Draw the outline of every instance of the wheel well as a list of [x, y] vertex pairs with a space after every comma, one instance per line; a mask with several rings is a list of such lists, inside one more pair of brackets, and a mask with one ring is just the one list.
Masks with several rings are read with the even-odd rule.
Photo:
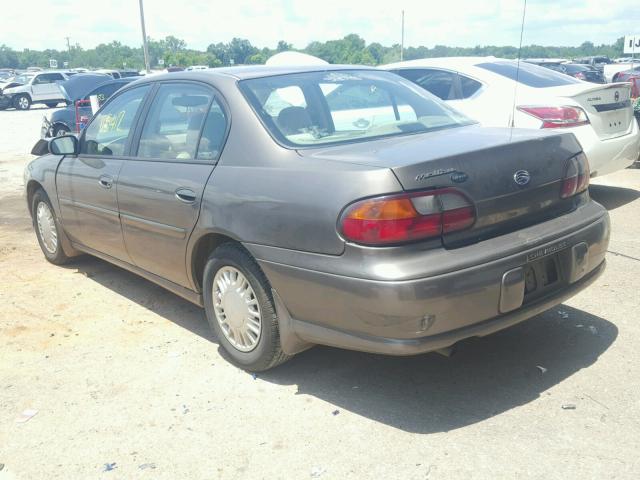
[[28, 101], [32, 102], [32, 98], [28, 92], [21, 92], [17, 94], [16, 93], [15, 97], [24, 96], [25, 96], [30, 100]]
[[27, 195], [28, 209], [31, 216], [32, 214], [32, 205], [33, 197], [36, 191], [40, 189], [44, 190], [41, 184], [34, 180], [32, 180], [28, 182], [27, 187]]
[[203, 276], [205, 264], [208, 257], [216, 248], [225, 243], [233, 243], [239, 245], [241, 244], [229, 236], [221, 234], [213, 233], [209, 233], [200, 238], [197, 242], [193, 250], [191, 265], [194, 280], [198, 289], [202, 289], [203, 280]]

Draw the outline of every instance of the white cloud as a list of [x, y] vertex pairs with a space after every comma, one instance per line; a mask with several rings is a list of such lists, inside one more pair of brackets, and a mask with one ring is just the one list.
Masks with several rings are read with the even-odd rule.
[[[173, 35], [184, 39], [190, 47], [204, 49], [209, 43], [226, 42], [233, 37], [248, 38], [254, 45], [274, 47], [278, 40], [286, 40], [301, 49], [313, 40], [337, 39], [349, 33], [357, 33], [370, 42], [379, 42], [386, 45], [400, 42], [400, 11], [405, 10], [405, 44], [409, 46], [442, 44], [456, 46], [495, 45], [518, 45], [523, 2], [519, 0], [438, 0], [401, 0], [393, 2], [377, 2], [373, 0], [275, 0], [267, 1], [245, 0], [145, 0], [146, 31], [153, 39]], [[133, 46], [141, 43], [138, 0], [85, 0], [81, 2], [66, 0], [30, 0], [28, 9], [4, 9], [1, 42], [18, 49], [65, 48], [65, 36], [85, 48], [114, 40]], [[618, 37], [631, 33], [639, 33], [637, 8], [631, 0], [606, 5], [600, 0], [529, 0], [525, 25], [524, 44], [577, 45], [588, 39], [596, 43], [613, 43]], [[47, 15], [33, 15], [40, 10]]]

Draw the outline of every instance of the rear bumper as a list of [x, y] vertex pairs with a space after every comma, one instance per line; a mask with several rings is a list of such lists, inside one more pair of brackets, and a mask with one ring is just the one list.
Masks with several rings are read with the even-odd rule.
[[640, 154], [640, 134], [638, 124], [632, 120], [632, 127], [631, 132], [616, 138], [605, 140], [600, 140], [590, 125], [568, 130], [574, 133], [581, 145], [589, 161], [591, 172], [599, 176], [605, 175], [628, 167], [634, 163], [638, 158]]
[[[464, 338], [486, 335], [524, 320], [560, 303], [586, 287], [603, 271], [610, 230], [608, 215], [604, 209], [594, 204], [599, 213], [597, 218], [567, 234], [544, 241], [522, 240], [527, 236], [520, 232], [521, 249], [518, 253], [506, 255], [489, 261], [454, 271], [432, 275], [431, 263], [424, 256], [424, 277], [402, 281], [390, 281], [352, 277], [276, 263], [256, 256], [285, 310], [288, 322], [281, 335], [295, 337], [283, 339], [283, 345], [307, 342], [370, 352], [398, 355], [409, 355], [426, 352], [449, 346]], [[523, 300], [524, 284], [509, 274], [548, 254], [556, 255], [562, 279], [554, 288], [535, 300]], [[474, 247], [456, 248], [455, 255], [465, 255], [465, 249]], [[499, 242], [489, 240], [487, 246], [499, 248]], [[571, 221], [574, 214], [566, 215], [564, 221]], [[539, 231], [546, 231], [538, 225]]]

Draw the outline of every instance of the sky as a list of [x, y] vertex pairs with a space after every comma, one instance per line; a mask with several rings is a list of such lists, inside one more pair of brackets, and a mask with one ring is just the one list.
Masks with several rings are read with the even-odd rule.
[[[312, 41], [322, 41], [341, 38], [350, 33], [357, 33], [369, 43], [378, 42], [387, 46], [400, 42], [401, 10], [405, 10], [405, 46], [433, 46], [437, 44], [466, 47], [478, 45], [518, 45], [524, 0], [313, 0], [144, 0], [147, 34], [156, 40], [171, 34], [186, 41], [189, 48], [204, 50], [210, 43], [227, 42], [234, 37], [248, 38], [257, 47], [274, 47], [280, 39], [293, 44], [295, 48], [303, 48]], [[131, 46], [140, 46], [141, 37], [138, 0], [28, 0], [28, 8], [24, 9], [12, 0], [3, 10], [0, 43], [18, 50], [29, 49], [66, 48], [65, 37], [69, 36], [71, 43], [87, 48], [116, 40]], [[640, 34], [640, 8], [635, 0], [528, 0], [523, 41], [524, 45], [576, 46], [587, 40], [597, 44], [610, 43], [627, 34]], [[47, 14], [34, 15], [38, 10]]]

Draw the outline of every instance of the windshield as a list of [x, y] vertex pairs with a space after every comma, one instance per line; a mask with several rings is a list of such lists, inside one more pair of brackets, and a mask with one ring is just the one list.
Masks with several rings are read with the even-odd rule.
[[446, 105], [438, 99], [392, 73], [363, 70], [337, 70], [333, 71], [302, 73], [260, 78], [240, 81], [240, 88], [271, 134], [282, 143], [292, 146], [310, 146], [322, 144], [334, 144], [389, 136], [413, 134], [470, 124], [474, 122]]
[[23, 84], [27, 84], [34, 76], [35, 75], [24, 74], [22, 74], [17, 76], [12, 79], [12, 82]]
[[546, 68], [524, 62], [519, 62], [519, 68], [517, 62], [505, 60], [478, 64], [476, 66], [508, 78], [528, 86], [536, 88], [542, 88], [559, 86], [580, 83], [580, 81], [574, 78], [554, 71]]

